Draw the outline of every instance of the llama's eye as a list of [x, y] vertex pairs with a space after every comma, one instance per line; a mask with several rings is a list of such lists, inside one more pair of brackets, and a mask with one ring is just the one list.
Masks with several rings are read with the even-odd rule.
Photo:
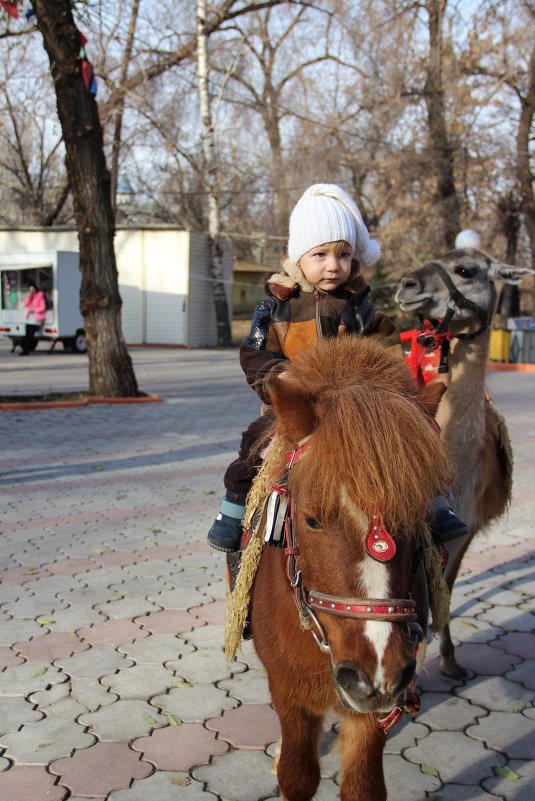
[[466, 279], [473, 278], [477, 272], [477, 267], [462, 267], [462, 266], [455, 269], [455, 274], [461, 277]]
[[320, 523], [314, 518], [309, 516], [305, 516], [305, 521], [308, 527], [314, 530], [320, 530], [322, 527]]

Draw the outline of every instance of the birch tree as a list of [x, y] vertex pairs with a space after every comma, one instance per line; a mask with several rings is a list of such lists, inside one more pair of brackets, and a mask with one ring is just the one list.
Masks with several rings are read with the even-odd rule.
[[208, 233], [211, 258], [211, 273], [217, 329], [218, 345], [225, 346], [231, 344], [231, 335], [229, 317], [229, 309], [224, 280], [223, 247], [220, 228], [219, 185], [217, 165], [215, 132], [216, 116], [212, 113], [209, 80], [209, 66], [207, 20], [206, 14], [207, 8], [206, 0], [197, 0], [197, 45], [198, 89], [201, 120], [201, 138], [203, 157], [203, 182], [206, 194], [208, 207]]
[[[119, 95], [116, 107], [114, 111], [113, 137], [112, 142], [111, 167], [111, 195], [114, 213], [116, 209], [116, 194], [119, 171], [119, 162], [124, 109], [124, 93]], [[133, 0], [132, 5], [125, 49], [123, 55], [120, 72], [119, 81], [119, 89], [124, 86], [127, 77], [128, 67], [133, 50], [134, 40], [140, 5], [140, 0]]]

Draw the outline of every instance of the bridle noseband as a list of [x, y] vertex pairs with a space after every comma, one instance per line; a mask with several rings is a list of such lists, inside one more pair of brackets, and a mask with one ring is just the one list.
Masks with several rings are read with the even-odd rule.
[[442, 334], [448, 331], [449, 325], [456, 311], [465, 308], [469, 309], [477, 314], [480, 319], [480, 326], [475, 332], [456, 334], [456, 338], [467, 340], [475, 339], [480, 335], [488, 328], [490, 321], [490, 316], [489, 311], [464, 296], [456, 286], [448, 272], [439, 261], [427, 263], [426, 267], [436, 271], [449, 290], [450, 294], [448, 302], [448, 310], [445, 316], [441, 322], [437, 320], [431, 320], [435, 326], [437, 334]]

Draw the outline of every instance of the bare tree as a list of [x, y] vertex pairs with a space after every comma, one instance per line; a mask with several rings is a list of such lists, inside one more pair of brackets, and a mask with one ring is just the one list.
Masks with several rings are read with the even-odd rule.
[[[0, 67], [3, 74], [0, 80], [0, 173], [3, 185], [0, 206], [0, 219], [7, 224], [11, 224], [21, 217], [26, 224], [50, 225], [60, 219], [68, 197], [68, 185], [64, 179], [62, 134], [54, 116], [50, 76], [37, 73], [31, 81], [20, 79], [20, 74], [27, 63], [33, 59], [33, 37], [26, 35], [23, 40], [14, 41], [4, 49], [4, 58]], [[33, 94], [32, 113], [28, 115], [28, 102], [27, 93], [31, 90]]]
[[66, 155], [66, 164], [73, 201], [80, 248], [80, 268], [82, 275], [80, 302], [89, 359], [89, 389], [91, 394], [116, 397], [136, 396], [137, 382], [121, 329], [121, 307], [113, 242], [114, 224], [110, 190], [110, 177], [104, 158], [102, 132], [95, 100], [84, 84], [81, 71], [80, 48], [80, 34], [74, 22], [70, 0], [34, 0], [33, 7], [49, 60], [55, 88], [58, 114], [62, 129]]
[[[327, 32], [325, 40], [321, 40], [321, 54], [310, 55], [311, 45], [303, 47], [296, 59], [296, 43], [299, 39], [299, 29], [306, 20], [308, 9], [302, 8], [296, 13], [283, 17], [273, 14], [272, 9], [268, 9], [256, 18], [253, 26], [249, 28], [234, 23], [241, 40], [238, 45], [243, 57], [247, 51], [252, 61], [252, 69], [245, 69], [240, 67], [232, 72], [231, 78], [245, 90], [245, 100], [240, 98], [239, 103], [260, 115], [270, 148], [270, 176], [275, 198], [276, 233], [282, 239], [286, 236], [289, 213], [291, 209], [288, 182], [289, 164], [283, 153], [283, 135], [281, 129], [283, 119], [292, 113], [289, 103], [284, 102], [292, 84], [297, 85], [308, 69], [329, 59]], [[302, 40], [306, 40], [307, 28], [302, 32]]]
[[435, 175], [436, 183], [436, 202], [442, 225], [442, 247], [448, 249], [453, 247], [455, 238], [461, 227], [460, 218], [460, 203], [455, 182], [455, 146], [448, 132], [444, 80], [444, 31], [447, 0], [425, 0], [421, 3], [404, 2], [398, 5], [395, 1], [391, 4], [391, 14], [394, 21], [406, 15], [416, 31], [417, 27], [416, 23], [422, 13], [426, 17], [425, 25], [428, 41], [428, 48], [423, 59], [422, 70], [416, 71], [414, 84], [406, 86], [403, 92], [404, 97], [413, 102], [424, 101], [427, 114], [428, 145], [431, 154], [429, 165]]
[[[517, 169], [518, 179], [522, 201], [522, 209], [530, 243], [533, 264], [535, 265], [535, 203], [534, 184], [535, 178], [530, 163], [531, 150], [530, 146], [535, 114], [535, 47], [534, 45], [529, 61], [527, 87], [525, 94], [518, 92], [521, 108], [516, 142], [517, 150]], [[535, 13], [531, 12], [534, 20], [535, 20]], [[534, 307], [535, 305], [535, 292], [534, 294]]]
[[[113, 208], [115, 214], [116, 202], [116, 194], [119, 170], [119, 160], [121, 145], [121, 138], [124, 110], [124, 103], [119, 93], [118, 103], [114, 111], [114, 120], [111, 161], [111, 195]], [[128, 67], [132, 53], [140, 3], [140, 0], [133, 0], [132, 5], [126, 44], [122, 60], [119, 81], [119, 90], [125, 84], [128, 71]]]
[[218, 340], [218, 345], [230, 345], [231, 339], [228, 304], [224, 280], [223, 255], [223, 246], [221, 238], [218, 190], [219, 186], [215, 148], [215, 121], [211, 106], [209, 82], [208, 37], [206, 27], [206, 0], [197, 0], [197, 54], [199, 102], [201, 117], [201, 140], [203, 155], [203, 181], [206, 192], [208, 205], [208, 232], [211, 254], [211, 271]]
[[460, 217], [460, 205], [455, 184], [455, 170], [454, 149], [447, 131], [446, 121], [442, 66], [443, 56], [443, 27], [447, 0], [425, 0], [425, 7], [428, 15], [429, 51], [426, 68], [426, 78], [423, 92], [427, 108], [430, 139], [434, 151], [437, 182], [437, 195], [443, 226], [444, 245], [448, 250], [454, 246], [455, 238], [461, 228]]
[[[110, 167], [116, 179], [120, 167], [134, 177], [138, 192], [134, 219], [141, 222], [164, 221], [210, 232], [211, 196], [217, 201], [218, 229], [234, 239], [234, 252], [251, 259], [261, 244], [264, 257], [278, 259], [285, 237], [290, 205], [306, 184], [320, 179], [340, 182], [357, 197], [368, 223], [377, 229], [383, 246], [385, 280], [408, 268], [415, 259], [428, 259], [448, 245], [460, 224], [477, 227], [487, 244], [504, 249], [507, 241], [496, 224], [496, 188], [503, 196], [520, 186], [519, 167], [524, 175], [523, 225], [519, 233], [519, 258], [525, 258], [532, 186], [531, 147], [533, 108], [529, 77], [531, 3], [526, 0], [481, 0], [472, 6], [445, 0], [376, 0], [372, 1], [307, 0], [207, 0], [204, 32], [209, 44], [209, 102], [212, 131], [199, 138], [197, 35], [191, 0], [164, 0], [155, 6], [136, 0], [122, 0], [115, 4], [77, 4], [99, 80], [99, 113]], [[55, 149], [40, 180], [37, 132], [32, 135], [20, 112], [25, 102], [15, 82], [6, 82], [13, 118], [20, 132], [17, 139], [0, 82], [0, 183], [0, 218], [20, 222], [31, 208], [34, 221], [64, 220], [72, 206], [67, 202], [55, 218], [56, 192], [60, 203], [67, 183], [62, 169], [63, 145], [48, 132], [42, 134], [44, 160]], [[12, 37], [10, 46], [22, 49], [21, 38]], [[204, 154], [211, 135], [216, 146]], [[43, 81], [42, 97], [52, 85]], [[8, 51], [5, 46], [0, 56], [3, 65]], [[217, 178], [208, 188], [207, 175]]]
[[[532, 264], [535, 265], [535, 200], [532, 141], [535, 116], [535, 46], [533, 42], [533, 24], [535, 20], [535, 4], [526, 0], [522, 2], [505, 2], [499, 7], [484, 8], [479, 24], [483, 30], [496, 30], [497, 35], [483, 38], [475, 30], [463, 63], [465, 73], [476, 77], [486, 83], [495, 97], [505, 95], [505, 100], [499, 105], [506, 120], [512, 120], [517, 126], [515, 140], [516, 148], [512, 157], [515, 162], [512, 172], [516, 173], [516, 187], [511, 196], [516, 204], [516, 193], [520, 199], [520, 210], [527, 234]], [[518, 216], [510, 214], [508, 208], [500, 216], [508, 222], [509, 235], [504, 231], [508, 248], [514, 240], [515, 248], [519, 233], [517, 226]], [[535, 308], [535, 283], [534, 284], [531, 308]], [[514, 101], [508, 103], [507, 96]]]

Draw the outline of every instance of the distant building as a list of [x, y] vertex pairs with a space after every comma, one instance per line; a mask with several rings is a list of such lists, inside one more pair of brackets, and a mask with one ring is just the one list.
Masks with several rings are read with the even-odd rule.
[[265, 286], [268, 279], [273, 274], [274, 270], [268, 266], [251, 262], [241, 261], [234, 261], [233, 302], [233, 316], [240, 317], [245, 317], [250, 316], [258, 302], [265, 297]]

